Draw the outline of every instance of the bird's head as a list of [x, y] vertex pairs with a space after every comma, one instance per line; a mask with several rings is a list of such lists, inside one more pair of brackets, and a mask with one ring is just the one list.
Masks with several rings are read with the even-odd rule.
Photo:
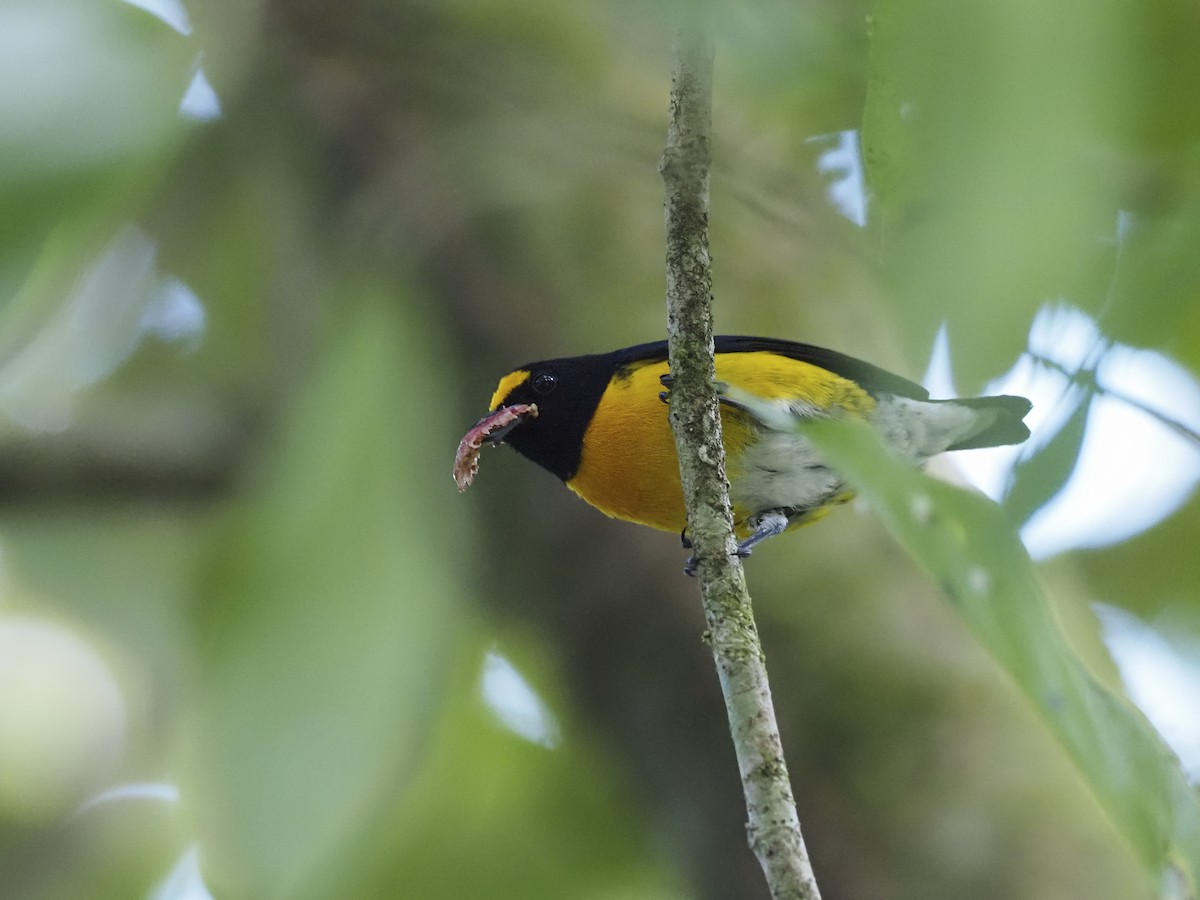
[[493, 394], [489, 412], [470, 429], [461, 442], [455, 464], [455, 477], [461, 491], [470, 485], [478, 466], [477, 457], [483, 443], [508, 444], [524, 456], [567, 482], [578, 469], [585, 431], [615, 368], [607, 355], [594, 355], [542, 361], [525, 365], [503, 376]]

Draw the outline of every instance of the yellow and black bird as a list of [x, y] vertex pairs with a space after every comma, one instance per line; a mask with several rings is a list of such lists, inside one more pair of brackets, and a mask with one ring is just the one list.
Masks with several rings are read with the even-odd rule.
[[[1022, 420], [1032, 404], [1017, 395], [933, 401], [920, 385], [848, 355], [810, 345], [766, 338], [719, 335], [715, 340], [715, 366], [734, 516], [743, 556], [759, 541], [814, 520], [853, 495], [832, 461], [823, 459], [794, 425], [797, 420], [837, 416], [860, 418], [872, 424], [891, 451], [916, 465], [941, 452], [1022, 443], [1030, 434]], [[487, 414], [462, 439], [453, 471], [461, 491], [473, 481], [482, 443], [505, 444], [557, 476], [585, 501], [610, 516], [682, 534], [686, 521], [674, 441], [668, 422], [663, 385], [670, 386], [665, 340], [600, 354], [545, 360], [522, 366], [501, 378]], [[737, 397], [754, 397], [781, 415], [755, 414]]]

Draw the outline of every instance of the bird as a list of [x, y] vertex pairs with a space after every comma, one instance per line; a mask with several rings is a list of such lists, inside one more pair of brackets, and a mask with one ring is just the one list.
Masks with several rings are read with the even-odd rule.
[[[825, 459], [795, 425], [806, 420], [841, 417], [867, 421], [894, 454], [917, 467], [941, 452], [1020, 444], [1031, 434], [1023, 421], [1032, 404], [1025, 397], [1002, 395], [960, 399], [932, 399], [921, 385], [854, 357], [814, 345], [773, 338], [725, 335], [714, 337], [714, 364], [738, 554], [745, 557], [763, 540], [816, 521], [855, 495], [832, 461]], [[668, 419], [671, 381], [666, 341], [655, 341], [604, 353], [541, 360], [520, 366], [500, 378], [486, 414], [462, 437], [452, 472], [461, 493], [474, 481], [483, 444], [504, 444], [556, 476], [579, 497], [608, 516], [678, 534], [687, 548], [686, 517], [674, 440]]]

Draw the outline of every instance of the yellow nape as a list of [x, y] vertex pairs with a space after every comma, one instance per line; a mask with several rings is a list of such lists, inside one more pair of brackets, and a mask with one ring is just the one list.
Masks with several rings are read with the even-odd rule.
[[502, 378], [491, 399], [489, 409], [493, 411], [499, 408], [512, 390], [529, 378], [530, 372], [526, 370], [515, 370]]
[[[668, 372], [667, 361], [636, 363], [614, 375], [598, 406], [585, 435], [580, 467], [567, 485], [585, 501], [611, 516], [672, 532], [683, 531], [686, 520], [674, 441], [667, 417], [667, 407], [659, 398], [661, 376]], [[716, 378], [767, 399], [791, 399], [820, 409], [864, 416], [874, 410], [874, 399], [855, 383], [811, 364], [765, 352], [717, 354]], [[756, 424], [746, 413], [722, 405], [721, 415], [729, 478], [736, 482], [741, 451], [756, 438]], [[745, 518], [760, 511], [734, 508], [739, 534], [745, 536]], [[500, 384], [503, 391], [508, 380], [524, 373], [515, 373]], [[821, 517], [814, 513], [805, 522]]]

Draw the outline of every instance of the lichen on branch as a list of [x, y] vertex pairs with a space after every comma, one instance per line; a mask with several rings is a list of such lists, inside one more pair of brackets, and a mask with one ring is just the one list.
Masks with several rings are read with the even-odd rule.
[[671, 373], [670, 422], [675, 438], [688, 519], [688, 534], [695, 554], [709, 641], [725, 700], [747, 805], [749, 845], [759, 860], [775, 900], [817, 900], [819, 894], [801, 833], [773, 707], [765, 664], [734, 534], [714, 373], [710, 252], [708, 235], [713, 45], [705, 29], [688, 22], [677, 29], [673, 43], [668, 138], [660, 164], [665, 190], [668, 340]]

